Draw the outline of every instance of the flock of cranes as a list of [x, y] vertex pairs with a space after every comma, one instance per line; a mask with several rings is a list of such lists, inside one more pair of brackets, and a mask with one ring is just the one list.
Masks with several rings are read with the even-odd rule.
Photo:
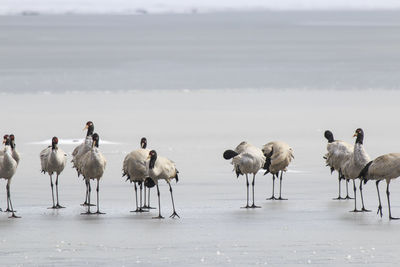
[[[377, 212], [382, 217], [382, 207], [379, 189], [379, 182], [385, 179], [387, 184], [386, 191], [389, 213], [389, 219], [397, 219], [391, 213], [389, 184], [391, 180], [400, 176], [400, 153], [385, 154], [371, 161], [363, 146], [364, 138], [364, 131], [359, 127], [355, 132], [356, 140], [354, 146], [339, 140], [335, 140], [331, 131], [325, 131], [324, 136], [328, 140], [327, 151], [324, 158], [331, 171], [338, 171], [339, 193], [337, 199], [351, 199], [348, 193], [348, 184], [352, 179], [354, 194], [354, 212], [367, 212], [364, 203], [362, 188], [369, 180], [375, 180], [379, 203]], [[286, 200], [282, 195], [282, 177], [294, 157], [292, 148], [284, 142], [278, 141], [270, 142], [259, 148], [243, 140], [234, 150], [226, 150], [222, 156], [227, 160], [232, 160], [233, 168], [237, 178], [243, 174], [246, 178], [247, 199], [244, 208], [261, 208], [255, 204], [255, 185], [256, 175], [260, 170], [265, 170], [264, 175], [271, 172], [273, 181], [272, 196], [266, 200]], [[158, 155], [156, 151], [147, 149], [147, 139], [143, 137], [140, 142], [140, 147], [126, 155], [122, 167], [123, 175], [134, 185], [136, 208], [133, 212], [147, 212], [150, 208], [150, 189], [156, 187], [158, 199], [158, 216], [153, 218], [162, 218], [159, 184], [159, 180], [164, 180], [169, 186], [173, 210], [171, 218], [179, 217], [176, 211], [171, 183], [174, 179], [178, 183], [178, 171], [174, 162], [164, 157]], [[103, 214], [99, 207], [99, 186], [106, 167], [106, 159], [99, 149], [100, 137], [94, 130], [94, 122], [88, 121], [85, 126], [86, 136], [84, 142], [75, 148], [72, 153], [72, 163], [77, 172], [78, 177], [82, 176], [86, 186], [85, 199], [82, 205], [87, 207], [87, 211], [81, 214]], [[60, 205], [58, 189], [58, 180], [67, 163], [67, 154], [58, 145], [58, 138], [53, 136], [51, 144], [40, 152], [41, 170], [49, 175], [53, 205], [50, 209], [60, 209], [65, 207]], [[16, 171], [20, 158], [15, 146], [15, 136], [11, 134], [3, 137], [4, 150], [0, 150], [0, 178], [7, 180], [6, 188], [7, 194], [7, 207], [6, 212], [11, 212], [13, 218], [18, 218], [12, 205], [10, 189], [11, 180]], [[96, 205], [91, 203], [91, 180], [96, 180]], [[356, 179], [359, 179], [359, 189], [361, 201], [361, 209], [357, 209]], [[341, 198], [341, 183], [344, 179], [346, 183], [346, 197]], [[280, 179], [279, 197], [275, 197], [275, 179]], [[250, 206], [250, 190], [249, 175], [253, 175], [252, 180], [252, 203]], [[89, 210], [93, 206], [97, 207], [96, 213]], [[55, 174], [55, 195], [53, 179]], [[138, 201], [138, 187], [140, 192]]]
[[[400, 153], [391, 153], [380, 156], [373, 160], [370, 159], [363, 146], [364, 140], [364, 131], [359, 127], [355, 132], [353, 137], [357, 137], [354, 146], [339, 140], [335, 140], [331, 131], [325, 131], [324, 135], [328, 141], [327, 148], [327, 153], [324, 157], [326, 164], [330, 167], [332, 172], [337, 170], [339, 177], [339, 195], [337, 199], [342, 199], [340, 193], [340, 184], [342, 180], [353, 180], [354, 200], [355, 207], [353, 212], [366, 212], [370, 211], [365, 208], [362, 190], [362, 186], [370, 180], [376, 181], [376, 186], [379, 203], [377, 212], [382, 218], [382, 208], [379, 189], [379, 182], [385, 179], [387, 184], [386, 192], [388, 204], [389, 215], [389, 219], [399, 219], [392, 216], [391, 211], [389, 186], [391, 180], [400, 176]], [[359, 188], [362, 207], [361, 210], [357, 209], [356, 185], [354, 180], [359, 179]], [[349, 198], [348, 195], [344, 199]]]

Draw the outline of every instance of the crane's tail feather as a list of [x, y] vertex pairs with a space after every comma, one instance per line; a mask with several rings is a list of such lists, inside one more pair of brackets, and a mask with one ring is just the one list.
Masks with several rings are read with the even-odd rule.
[[367, 177], [366, 178], [369, 168], [373, 161], [369, 161], [371, 162], [367, 163], [367, 165], [363, 168], [358, 177], [359, 178], [365, 183], [363, 184], [366, 184], [368, 180]]
[[155, 186], [155, 182], [149, 177], [147, 177], [144, 182], [145, 187], [151, 188]]

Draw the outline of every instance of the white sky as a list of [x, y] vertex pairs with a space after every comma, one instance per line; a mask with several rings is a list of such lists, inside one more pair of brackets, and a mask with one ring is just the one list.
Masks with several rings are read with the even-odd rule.
[[25, 11], [29, 11], [43, 13], [64, 13], [68, 12], [77, 13], [135, 13], [138, 9], [145, 10], [150, 13], [183, 13], [190, 12], [195, 9], [200, 12], [231, 10], [256, 10], [260, 9], [281, 10], [295, 10], [348, 9], [365, 9], [369, 10], [378, 9], [400, 9], [400, 0], [162, 0], [64, 0], [0, 0], [0, 14], [20, 13]]

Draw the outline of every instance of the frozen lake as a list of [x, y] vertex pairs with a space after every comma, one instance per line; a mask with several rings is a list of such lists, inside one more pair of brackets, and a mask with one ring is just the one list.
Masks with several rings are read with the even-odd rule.
[[[332, 129], [336, 137], [351, 142], [354, 130], [361, 126], [365, 131], [365, 146], [371, 157], [399, 150], [398, 137], [399, 126], [395, 123], [400, 93], [396, 91], [349, 91], [234, 91], [176, 91], [172, 90], [125, 93], [38, 94], [2, 95], [3, 107], [9, 113], [1, 118], [2, 132], [14, 132], [22, 159], [11, 188], [14, 205], [22, 219], [8, 219], [6, 213], [1, 215], [0, 245], [3, 265], [111, 265], [118, 266], [135, 265], [238, 265], [261, 264], [280, 265], [327, 264], [331, 265], [350, 264], [393, 265], [400, 259], [396, 250], [400, 241], [392, 237], [400, 228], [400, 222], [389, 221], [385, 198], [383, 220], [376, 215], [377, 201], [374, 183], [368, 183], [364, 190], [367, 208], [373, 209], [371, 213], [357, 214], [347, 212], [353, 208], [353, 201], [333, 201], [337, 194], [337, 175], [331, 176], [322, 159], [326, 145], [322, 130]], [[109, 162], [100, 187], [101, 208], [107, 215], [87, 217], [79, 214], [85, 210], [79, 206], [84, 196], [84, 183], [78, 179], [70, 164], [60, 178], [60, 201], [68, 208], [56, 211], [46, 209], [51, 203], [49, 177], [41, 174], [38, 153], [45, 145], [31, 143], [49, 139], [54, 135], [66, 139], [78, 139], [84, 136], [82, 129], [87, 120], [93, 120], [101, 138], [118, 144], [99, 144]], [[121, 177], [122, 161], [126, 153], [138, 147], [141, 136], [147, 136], [149, 147], [175, 161], [180, 172], [180, 182], [173, 185], [177, 210], [182, 219], [153, 220], [156, 210], [146, 214], [129, 213], [133, 206], [133, 187]], [[260, 146], [272, 140], [285, 140], [294, 148], [295, 159], [284, 179], [283, 192], [288, 201], [266, 201], [271, 193], [271, 176], [258, 175], [256, 186], [256, 203], [263, 208], [254, 210], [239, 209], [245, 202], [245, 185], [243, 177], [236, 179], [229, 163], [222, 158], [222, 151], [232, 148], [244, 139]], [[397, 180], [391, 186], [393, 215], [400, 215], [400, 188]], [[172, 209], [167, 185], [161, 183], [162, 215], [169, 216]], [[75, 146], [66, 144], [59, 146], [69, 153]], [[156, 196], [153, 192], [151, 204], [156, 205]], [[5, 206], [5, 188], [1, 192]]]
[[[331, 175], [322, 158], [326, 149], [325, 129], [332, 130], [336, 138], [353, 143], [352, 135], [357, 127], [365, 130], [365, 147], [372, 159], [386, 153], [400, 151], [398, 118], [400, 93], [399, 73], [400, 19], [399, 12], [380, 12], [277, 12], [139, 16], [0, 16], [0, 94], [2, 102], [1, 134], [14, 133], [22, 158], [11, 187], [13, 205], [22, 219], [9, 219], [7, 213], [0, 214], [0, 252], [2, 265], [73, 266], [111, 266], [148, 265], [194, 266], [305, 265], [350, 265], [393, 266], [398, 264], [400, 240], [395, 237], [400, 229], [400, 221], [389, 221], [383, 182], [381, 188], [384, 216], [381, 220], [375, 213], [378, 204], [374, 182], [364, 186], [366, 206], [373, 212], [353, 215], [353, 201], [333, 201], [337, 194], [337, 174]], [[176, 207], [181, 219], [152, 220], [157, 210], [144, 214], [130, 213], [134, 206], [134, 188], [122, 178], [122, 161], [127, 153], [137, 148], [142, 136], [147, 137], [150, 148], [175, 161], [180, 172], [180, 182], [173, 185]], [[236, 179], [229, 162], [222, 158], [223, 151], [234, 147], [245, 139], [258, 147], [272, 140], [282, 140], [293, 146], [295, 158], [283, 182], [283, 196], [290, 200], [280, 202], [264, 200], [271, 195], [271, 176], [259, 174], [256, 181], [256, 202], [262, 209], [243, 210], [246, 194], [244, 177]], [[69, 163], [76, 140], [84, 138], [83, 126], [91, 119], [100, 137], [100, 148], [109, 162], [100, 186], [101, 211], [108, 213], [101, 216], [81, 216], [85, 187]], [[69, 155], [68, 165], [60, 178], [60, 201], [68, 208], [56, 211], [47, 209], [51, 204], [49, 177], [40, 173], [39, 153], [54, 135], [67, 142], [59, 144]], [[400, 217], [400, 186], [397, 180], [391, 186], [392, 213]], [[167, 218], [172, 211], [168, 187], [161, 182], [162, 214]], [[5, 208], [5, 182], [0, 180], [1, 207]], [[156, 206], [156, 194], [152, 193], [152, 205]]]

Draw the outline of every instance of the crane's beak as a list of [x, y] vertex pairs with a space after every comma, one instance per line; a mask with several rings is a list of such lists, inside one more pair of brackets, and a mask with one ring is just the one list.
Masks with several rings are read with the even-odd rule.
[[151, 158], [150, 154], [149, 156], [148, 154], [147, 160]]
[[354, 137], [358, 136], [358, 135], [357, 131], [353, 136]]
[[86, 125], [83, 129], [83, 131], [87, 130], [88, 129], [88, 125]]
[[6, 142], [6, 140], [4, 138], [2, 144], [5, 144]]

